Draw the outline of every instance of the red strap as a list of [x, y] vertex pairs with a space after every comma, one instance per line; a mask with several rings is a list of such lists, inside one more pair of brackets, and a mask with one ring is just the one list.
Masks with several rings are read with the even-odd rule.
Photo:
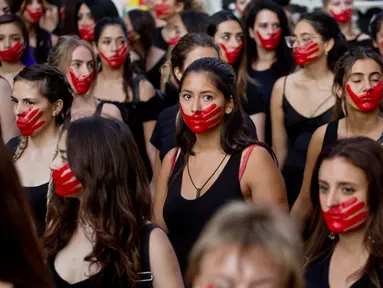
[[253, 150], [256, 146], [259, 146], [256, 144], [252, 145], [251, 145], [245, 155], [241, 163], [240, 169], [239, 172], [239, 179], [240, 181], [245, 171], [247, 164], [249, 158]]

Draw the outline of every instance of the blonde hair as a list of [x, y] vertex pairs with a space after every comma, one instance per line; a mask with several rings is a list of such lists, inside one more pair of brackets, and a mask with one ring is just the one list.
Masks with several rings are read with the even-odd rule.
[[[65, 75], [71, 64], [72, 58], [73, 53], [75, 49], [81, 46], [87, 48], [90, 52], [92, 56], [94, 64], [94, 79], [97, 79], [98, 70], [97, 67], [97, 60], [92, 47], [89, 43], [81, 39], [75, 35], [67, 35], [59, 37], [56, 44], [54, 45], [48, 58], [48, 64], [56, 67], [62, 71]], [[88, 93], [89, 95], [95, 86], [95, 81], [94, 81], [91, 88]]]
[[304, 288], [304, 282], [302, 264], [303, 257], [301, 244], [298, 230], [288, 215], [276, 208], [265, 205], [256, 205], [240, 202], [236, 202], [228, 205], [219, 211], [211, 220], [205, 228], [190, 255], [189, 261], [188, 278], [190, 285], [200, 272], [200, 268], [204, 255], [210, 250], [222, 245], [233, 244], [238, 244], [243, 252], [255, 246], [265, 249], [271, 256], [280, 269], [280, 278], [284, 284], [283, 288]]
[[20, 141], [13, 156], [13, 162], [16, 162], [21, 156], [26, 148], [28, 144], [28, 137], [22, 136], [20, 136]]

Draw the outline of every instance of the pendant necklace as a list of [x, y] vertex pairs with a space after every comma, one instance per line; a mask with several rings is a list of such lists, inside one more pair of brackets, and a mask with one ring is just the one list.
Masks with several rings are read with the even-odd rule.
[[189, 165], [189, 158], [188, 156], [187, 163], [187, 168], [188, 174], [192, 184], [196, 190], [196, 198], [198, 198], [201, 196], [201, 192], [206, 185], [209, 181], [215, 174], [221, 166], [226, 158], [228, 154], [225, 154], [225, 155], [222, 160], [218, 166], [207, 180], [200, 188], [197, 187], [194, 182], [191, 176]]

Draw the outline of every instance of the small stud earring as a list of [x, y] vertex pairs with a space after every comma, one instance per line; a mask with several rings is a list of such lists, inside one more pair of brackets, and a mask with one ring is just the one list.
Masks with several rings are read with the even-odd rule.
[[334, 240], [335, 239], [335, 235], [332, 231], [328, 236], [330, 240]]

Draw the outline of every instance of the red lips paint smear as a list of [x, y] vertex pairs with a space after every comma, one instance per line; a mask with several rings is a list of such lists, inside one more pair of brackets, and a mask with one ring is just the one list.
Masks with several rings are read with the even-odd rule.
[[181, 37], [182, 36], [178, 35], [172, 38], [168, 41], [168, 46], [171, 47], [175, 46], [177, 44]]
[[69, 73], [71, 81], [74, 87], [73, 87], [79, 95], [83, 95], [87, 93], [89, 90], [93, 82], [94, 78], [94, 71], [91, 72], [87, 77], [77, 78], [75, 74], [71, 69], [69, 72]]
[[237, 61], [240, 54], [242, 50], [243, 44], [243, 42], [241, 42], [239, 46], [235, 49], [234, 50], [229, 52], [227, 48], [224, 44], [220, 43], [220, 46], [223, 50], [225, 54], [227, 60], [229, 64], [233, 64]]
[[107, 62], [109, 66], [115, 69], [121, 67], [124, 63], [127, 56], [127, 52], [128, 50], [126, 45], [122, 45], [116, 52], [112, 57], [107, 57], [102, 53], [100, 53], [100, 56]]
[[155, 5], [155, 13], [156, 17], [160, 19], [166, 17], [170, 16], [172, 14], [171, 7], [169, 4], [165, 3], [163, 3]]
[[267, 50], [274, 50], [279, 46], [281, 38], [281, 29], [279, 29], [273, 33], [269, 38], [263, 38], [259, 31], [256, 31], [257, 34], [261, 43], [262, 47]]
[[329, 10], [331, 14], [335, 19], [338, 23], [346, 23], [350, 21], [352, 17], [353, 11], [353, 10], [354, 9], [350, 8], [340, 13], [336, 14], [331, 10]]
[[316, 53], [319, 52], [319, 47], [317, 43], [310, 40], [307, 44], [302, 47], [295, 48], [293, 51], [293, 56], [295, 60], [298, 65], [303, 66], [319, 58], [319, 56], [312, 56]]
[[20, 131], [20, 134], [24, 136], [30, 136], [34, 134], [34, 132], [45, 124], [45, 121], [42, 121], [38, 122], [39, 119], [43, 116], [43, 112], [38, 109], [40, 108], [34, 108], [21, 113], [18, 117], [16, 124]]
[[80, 26], [79, 25], [78, 30], [80, 38], [88, 42], [89, 42], [93, 41], [94, 37], [94, 30], [95, 26], [93, 23], [92, 25]]
[[192, 132], [198, 134], [203, 133], [215, 127], [221, 123], [223, 119], [223, 115], [221, 115], [222, 108], [217, 106], [216, 104], [213, 104], [208, 107], [200, 112], [194, 113], [193, 115], [189, 115], [185, 114], [182, 108], [182, 105], [180, 105], [180, 110], [182, 114], [184, 120], [186, 124]]
[[41, 18], [43, 14], [43, 12], [41, 8], [40, 9], [35, 11], [30, 9], [31, 8], [26, 8], [26, 11], [29, 15], [33, 22], [34, 23], [38, 23]]
[[65, 165], [59, 169], [55, 170], [53, 170], [52, 175], [53, 182], [55, 185], [56, 190], [56, 194], [62, 197], [71, 196], [81, 192], [82, 188], [81, 184], [76, 178], [73, 174], [68, 164]]
[[1, 61], [8, 62], [14, 62], [20, 59], [23, 53], [24, 49], [23, 43], [22, 45], [21, 42], [17, 42], [14, 46], [6, 50], [4, 50], [0, 51], [0, 57]]
[[351, 99], [355, 104], [358, 108], [365, 112], [373, 111], [374, 110], [378, 107], [383, 96], [383, 81], [379, 81], [375, 86], [366, 92], [366, 93], [359, 96], [352, 91], [350, 85], [346, 84], [346, 90]]

